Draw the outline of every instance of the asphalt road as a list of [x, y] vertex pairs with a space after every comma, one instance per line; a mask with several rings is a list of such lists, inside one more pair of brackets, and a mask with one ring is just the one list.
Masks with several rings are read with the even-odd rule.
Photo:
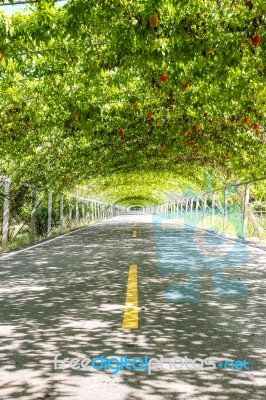
[[[22, 251], [0, 256], [0, 399], [7, 400], [132, 400], [232, 400], [266, 400], [266, 252], [229, 241], [222, 242], [219, 238], [183, 226], [152, 219], [152, 215], [135, 215], [117, 217]], [[97, 370], [90, 367], [85, 370], [70, 368], [67, 362], [63, 370], [61, 361], [65, 358], [91, 359], [102, 356], [133, 359], [138, 357], [149, 361], [151, 371], [122, 369], [114, 375], [115, 369]], [[137, 329], [122, 329], [126, 300], [129, 269], [131, 265], [137, 265]], [[196, 359], [216, 358], [214, 369], [206, 369], [200, 360], [192, 362]], [[217, 364], [229, 360], [241, 360], [233, 370], [228, 362], [226, 368]], [[165, 358], [176, 359], [176, 364], [162, 363]], [[59, 352], [58, 363], [55, 370], [54, 358]], [[134, 229], [138, 237], [131, 237]]]

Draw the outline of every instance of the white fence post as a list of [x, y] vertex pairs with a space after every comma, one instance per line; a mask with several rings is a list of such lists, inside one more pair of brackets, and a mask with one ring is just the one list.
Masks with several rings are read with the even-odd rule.
[[7, 246], [8, 237], [9, 223], [9, 197], [10, 189], [11, 179], [5, 179], [4, 184], [4, 202], [3, 217], [3, 221], [2, 240], [2, 246], [3, 250], [6, 250]]
[[224, 192], [224, 208], [223, 223], [223, 232], [225, 232], [225, 228], [227, 216], [227, 189], [225, 189]]
[[206, 215], [207, 203], [207, 194], [204, 195], [203, 206], [203, 212], [202, 227], [205, 228], [206, 226], [205, 219]]
[[94, 202], [92, 201], [90, 202], [91, 214], [91, 219], [93, 222], [95, 218], [94, 215]]
[[36, 210], [38, 203], [38, 199], [35, 190], [33, 190], [32, 193], [32, 205], [30, 221], [30, 230], [29, 235], [30, 243], [33, 243], [35, 239], [35, 222]]
[[186, 203], [185, 214], [185, 224], [186, 222], [187, 217], [188, 205], [189, 199], [186, 199]]
[[77, 228], [79, 225], [79, 206], [78, 199], [76, 199], [76, 222]]
[[52, 191], [49, 191], [48, 198], [48, 219], [47, 234], [48, 238], [51, 234], [52, 224]]
[[245, 237], [246, 237], [248, 225], [248, 210], [249, 200], [250, 190], [250, 186], [248, 183], [245, 187], [244, 203], [243, 214], [243, 221], [242, 236]]
[[192, 224], [193, 214], [193, 208], [194, 200], [195, 199], [191, 198], [190, 209], [190, 225], [194, 225]]
[[82, 223], [85, 224], [85, 212], [84, 203], [82, 203]]
[[64, 231], [64, 196], [65, 195], [61, 194], [60, 199], [60, 233], [63, 233]]
[[71, 229], [72, 225], [72, 205], [70, 201], [69, 203], [69, 229]]
[[196, 201], [196, 219], [195, 226], [197, 226], [198, 222], [198, 216], [199, 202], [199, 196], [197, 196]]

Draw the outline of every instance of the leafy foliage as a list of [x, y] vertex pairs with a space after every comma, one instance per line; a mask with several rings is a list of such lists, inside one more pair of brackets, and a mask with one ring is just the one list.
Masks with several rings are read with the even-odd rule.
[[[214, 172], [219, 184], [230, 181], [252, 179], [265, 175], [266, 133], [265, 119], [266, 111], [266, 52], [265, 41], [266, 9], [264, 0], [226, 0], [222, 2], [213, 0], [182, 1], [172, 0], [156, 1], [124, 0], [104, 1], [70, 0], [62, 7], [55, 6], [53, 1], [41, 1], [30, 6], [30, 14], [0, 15], [1, 54], [0, 71], [0, 121], [1, 167], [15, 181], [27, 181], [37, 186], [70, 191], [94, 181], [94, 194], [115, 201], [133, 196], [160, 201], [154, 192], [168, 190], [172, 177], [195, 180], [195, 184], [204, 182], [205, 171]], [[152, 15], [158, 15], [158, 27], [151, 27], [149, 20]], [[257, 46], [251, 42], [256, 35], [261, 39]], [[129, 184], [130, 179], [138, 180], [138, 184]], [[252, 128], [256, 123], [260, 126], [258, 132]], [[162, 82], [160, 78], [163, 73], [168, 77]], [[104, 181], [108, 188], [105, 193], [103, 187]], [[153, 118], [147, 119], [149, 112]]]

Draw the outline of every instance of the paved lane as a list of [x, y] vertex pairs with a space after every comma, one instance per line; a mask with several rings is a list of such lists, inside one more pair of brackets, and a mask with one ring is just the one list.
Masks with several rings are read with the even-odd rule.
[[[150, 215], [126, 215], [97, 224], [33, 248], [0, 258], [0, 322], [0, 343], [1, 347], [0, 366], [0, 398], [6, 400], [20, 399], [31, 400], [140, 400], [149, 399], [212, 400], [217, 399], [264, 400], [266, 384], [266, 341], [265, 337], [266, 291], [266, 252], [248, 247], [248, 256], [244, 267], [225, 268], [224, 275], [226, 279], [234, 279], [246, 285], [248, 295], [240, 297], [214, 297], [213, 268], [201, 268], [203, 260], [199, 252], [195, 251], [195, 232], [188, 228], [165, 224], [162, 230], [155, 230]], [[121, 357], [125, 355], [131, 359], [135, 357], [186, 357], [190, 359], [212, 357], [222, 360], [247, 360], [250, 364], [250, 370], [170, 370], [167, 365], [163, 371], [134, 371], [124, 370], [114, 375], [109, 371], [54, 369], [54, 355], [61, 352], [59, 359], [67, 357]], [[138, 299], [138, 329], [122, 329], [129, 269], [132, 264], [137, 265]], [[181, 292], [176, 289], [193, 275], [192, 285], [195, 289], [195, 271], [197, 269], [199, 298], [195, 301], [193, 289], [191, 302], [178, 302], [181, 298], [168, 298]], [[209, 246], [217, 246], [217, 239], [205, 237], [204, 233], [199, 231], [197, 241], [207, 241]], [[237, 249], [239, 260], [244, 249]], [[137, 238], [132, 237], [133, 230], [137, 230]]]

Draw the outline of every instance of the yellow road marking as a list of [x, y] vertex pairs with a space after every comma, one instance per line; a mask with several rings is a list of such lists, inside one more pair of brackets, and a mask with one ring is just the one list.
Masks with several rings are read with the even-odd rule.
[[137, 275], [137, 264], [133, 264], [129, 266], [128, 281], [127, 286], [126, 301], [124, 309], [124, 313], [122, 327], [124, 329], [138, 329], [138, 298]]
[[132, 237], [135, 238], [137, 237], [137, 231], [135, 230], [133, 230]]

